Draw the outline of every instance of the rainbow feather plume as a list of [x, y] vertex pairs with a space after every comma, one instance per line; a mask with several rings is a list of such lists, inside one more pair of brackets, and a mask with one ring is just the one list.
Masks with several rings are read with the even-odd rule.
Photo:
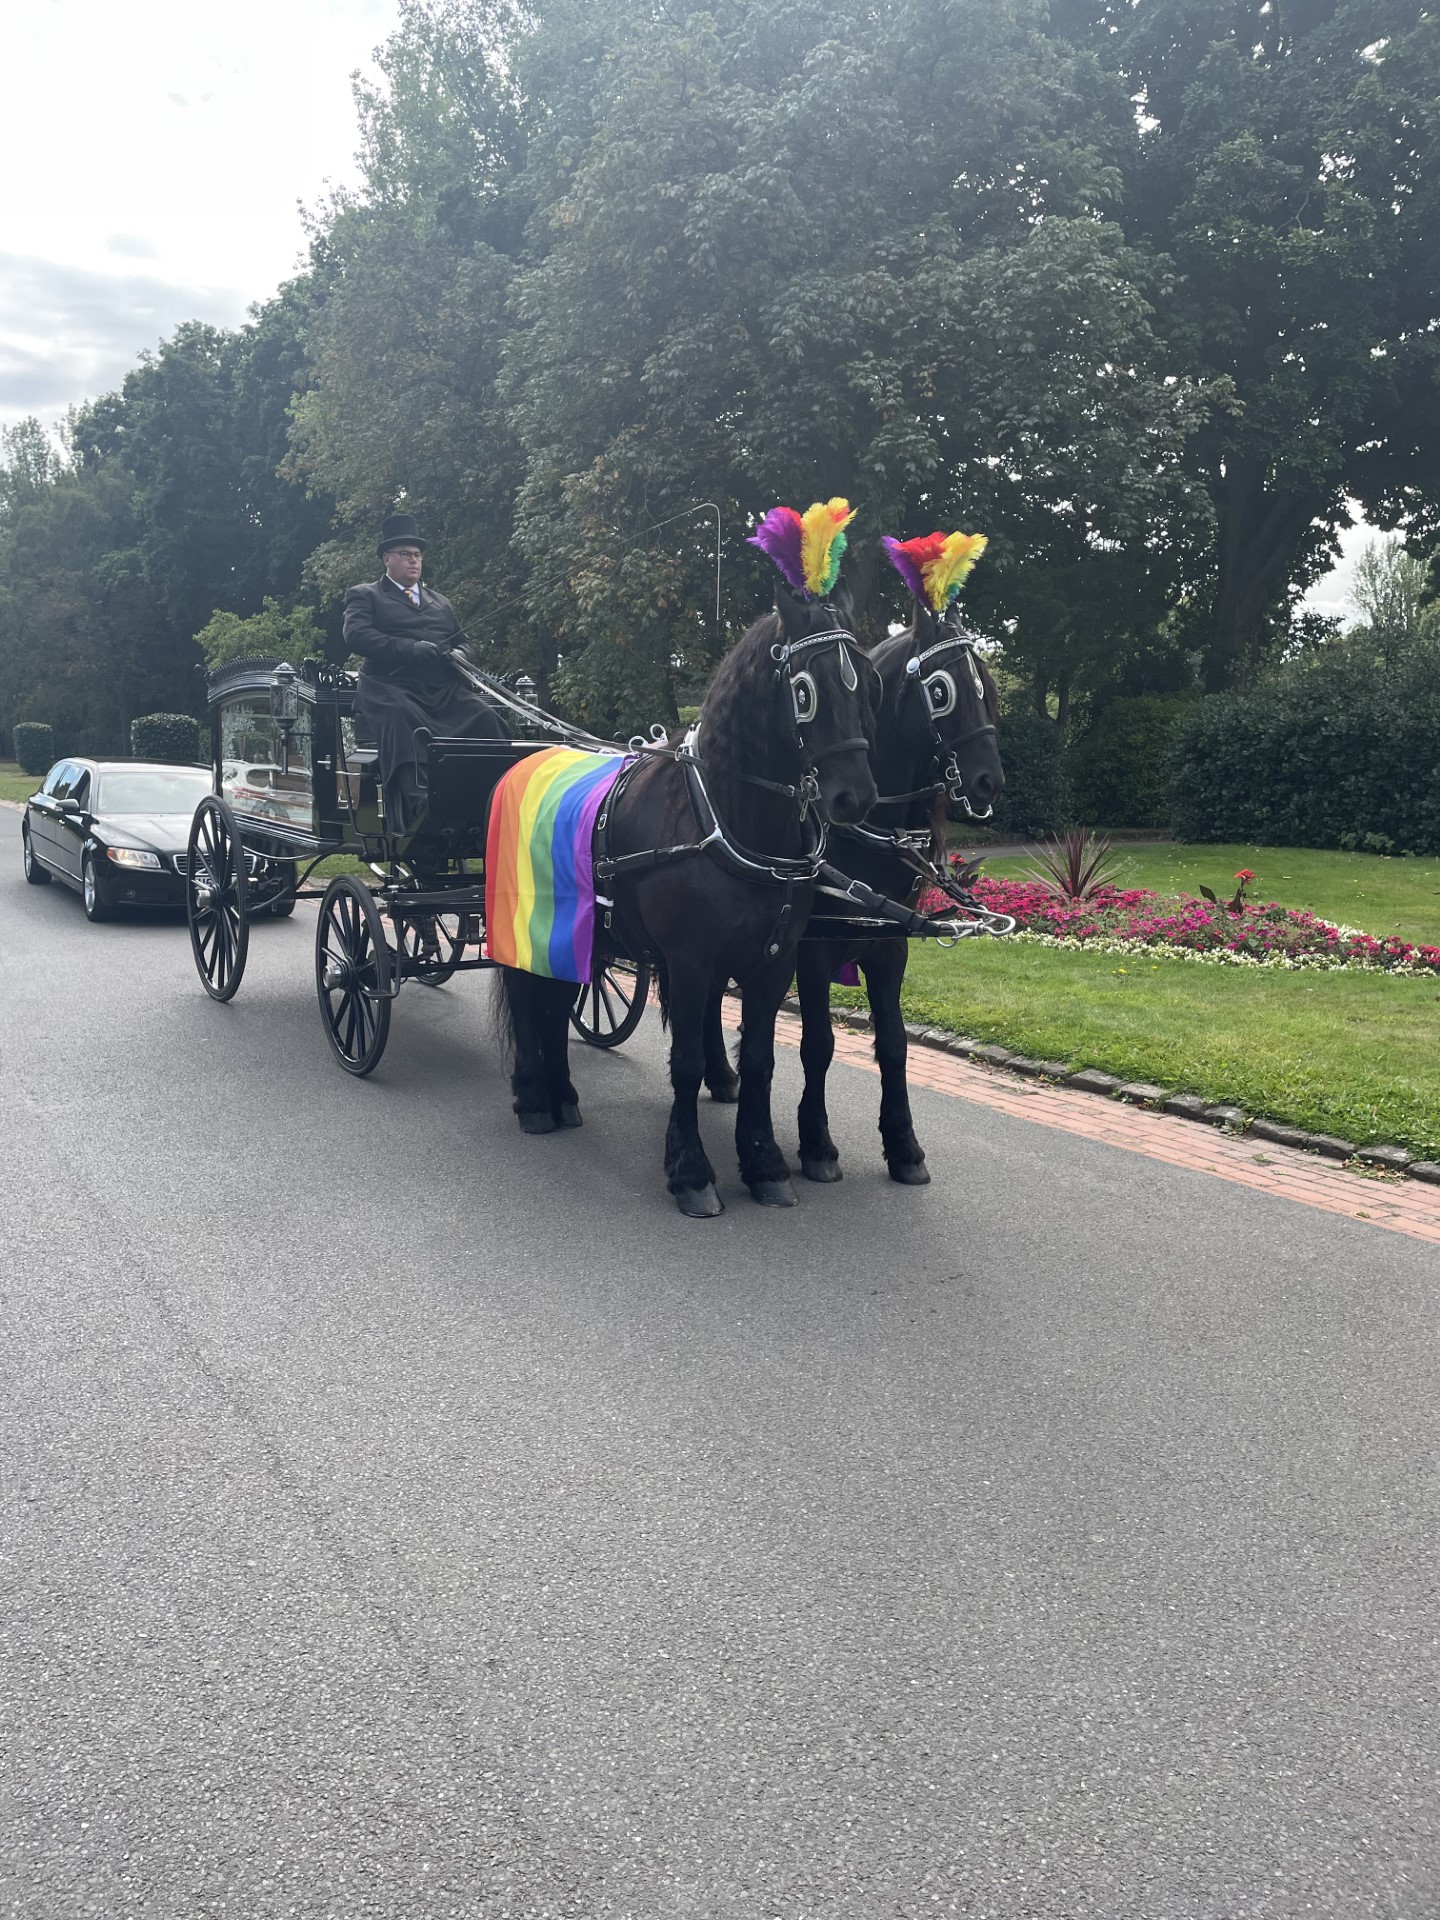
[[803, 564], [803, 523], [800, 515], [788, 506], [776, 506], [763, 515], [748, 543], [757, 546], [771, 558], [786, 581], [798, 592], [805, 592]]
[[988, 543], [986, 535], [938, 532], [903, 542], [889, 536], [882, 536], [882, 544], [889, 560], [912, 593], [938, 615], [958, 592]]
[[856, 515], [846, 499], [833, 496], [828, 502], [811, 504], [802, 518], [805, 587], [813, 595], [822, 597], [830, 593], [838, 577], [841, 561], [847, 544], [844, 530]]
[[786, 506], [774, 507], [763, 516], [749, 542], [768, 554], [788, 583], [799, 592], [815, 597], [825, 597], [835, 586], [846, 545], [845, 529], [855, 515], [847, 500], [838, 497], [812, 504], [803, 515]]

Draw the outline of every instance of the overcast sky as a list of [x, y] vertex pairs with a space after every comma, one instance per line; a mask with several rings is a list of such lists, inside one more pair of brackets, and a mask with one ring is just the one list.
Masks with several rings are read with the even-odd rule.
[[306, 244], [299, 209], [355, 177], [356, 121], [350, 79], [396, 23], [393, 0], [25, 0], [7, 11], [5, 101], [0, 116], [0, 177], [7, 183], [0, 223], [0, 425], [33, 413], [51, 425], [74, 403], [114, 388], [138, 356], [189, 317], [233, 325], [294, 272]]
[[[0, 119], [0, 177], [7, 185], [0, 225], [0, 426], [33, 413], [53, 427], [72, 405], [115, 388], [138, 356], [190, 317], [233, 326], [301, 265], [306, 245], [300, 206], [316, 206], [333, 186], [354, 181], [357, 136], [351, 77], [357, 69], [373, 73], [372, 54], [396, 24], [396, 0], [25, 0], [8, 11], [5, 39], [7, 83]], [[1343, 566], [1311, 592], [1308, 604], [1347, 617], [1349, 568], [1368, 531], [1346, 535]]]

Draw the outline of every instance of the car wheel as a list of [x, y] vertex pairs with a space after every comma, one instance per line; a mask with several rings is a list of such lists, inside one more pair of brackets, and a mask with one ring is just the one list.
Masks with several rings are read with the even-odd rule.
[[34, 853], [28, 823], [22, 825], [22, 848], [25, 879], [32, 885], [48, 885], [52, 878], [50, 870], [43, 865]]
[[87, 919], [93, 923], [108, 921], [112, 916], [112, 910], [101, 891], [93, 855], [87, 852], [84, 856], [82, 864], [82, 900]]

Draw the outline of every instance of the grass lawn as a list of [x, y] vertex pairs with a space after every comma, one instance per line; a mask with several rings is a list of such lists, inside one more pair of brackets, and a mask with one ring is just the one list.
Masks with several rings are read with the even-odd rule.
[[41, 786], [41, 779], [22, 772], [15, 761], [0, 760], [0, 800], [22, 802], [29, 798]]
[[[1396, 1142], [1429, 1159], [1440, 1159], [1440, 979], [1399, 979], [1371, 973], [1253, 970], [976, 940], [949, 950], [918, 942], [912, 946], [905, 998], [907, 1018], [1004, 1045], [1029, 1055], [1159, 1083], [1313, 1131], [1336, 1134], [1360, 1143]], [[1163, 892], [1196, 891], [1201, 881], [1220, 894], [1238, 867], [1249, 866], [1258, 874], [1253, 893], [1376, 932], [1440, 944], [1440, 861], [1265, 848], [1174, 846], [1124, 849], [1118, 881]], [[986, 867], [998, 876], [1014, 877], [1024, 860], [995, 860]]]

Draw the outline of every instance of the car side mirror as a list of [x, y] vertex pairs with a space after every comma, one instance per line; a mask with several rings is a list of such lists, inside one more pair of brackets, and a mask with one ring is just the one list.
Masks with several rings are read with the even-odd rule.
[[79, 815], [82, 810], [79, 802], [72, 798], [68, 797], [60, 800], [57, 804], [60, 812], [67, 815]]

